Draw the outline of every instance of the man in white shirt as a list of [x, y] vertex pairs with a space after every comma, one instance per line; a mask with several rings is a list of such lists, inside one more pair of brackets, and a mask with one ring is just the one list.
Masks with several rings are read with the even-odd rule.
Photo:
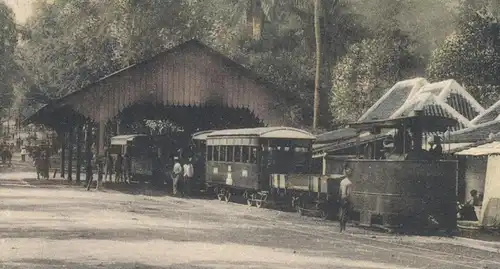
[[190, 195], [191, 187], [191, 182], [194, 175], [194, 169], [192, 163], [192, 158], [189, 158], [187, 163], [186, 164], [185, 163], [183, 168], [184, 172], [183, 190], [183, 194], [186, 195]]
[[173, 187], [173, 195], [177, 195], [178, 189], [179, 180], [182, 175], [182, 170], [183, 170], [178, 157], [174, 157], [174, 162], [175, 162], [172, 173]]
[[351, 204], [351, 195], [352, 183], [350, 180], [352, 173], [352, 169], [346, 163], [344, 166], [344, 173], [345, 177], [340, 183], [339, 193], [340, 201], [340, 232], [345, 231]]

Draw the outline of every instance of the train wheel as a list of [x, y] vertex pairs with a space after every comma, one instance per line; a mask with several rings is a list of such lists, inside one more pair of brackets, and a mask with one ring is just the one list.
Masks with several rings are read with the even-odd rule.
[[220, 190], [216, 187], [213, 188], [213, 193], [216, 195], [218, 200], [219, 200], [220, 202], [221, 198], [219, 198], [220, 194]]
[[298, 216], [303, 216], [304, 213], [303, 212], [302, 208], [299, 206], [296, 207], [297, 213], [300, 215]]
[[262, 200], [257, 200], [259, 201], [255, 201], [256, 205], [257, 208], [261, 208], [263, 203]]
[[229, 202], [231, 197], [231, 193], [229, 192], [228, 191], [224, 197], [226, 202], [228, 203]]
[[320, 212], [320, 218], [323, 220], [329, 220], [330, 216], [329, 212], [327, 210], [323, 209], [321, 209]]

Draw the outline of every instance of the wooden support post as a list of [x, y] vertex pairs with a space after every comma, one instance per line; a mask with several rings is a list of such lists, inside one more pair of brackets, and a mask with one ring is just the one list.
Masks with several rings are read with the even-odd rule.
[[104, 151], [104, 141], [105, 129], [106, 125], [104, 121], [100, 121], [99, 124], [98, 133], [99, 131], [98, 142], [98, 149], [97, 154], [103, 153]]
[[83, 127], [80, 123], [77, 127], [76, 132], [77, 130], [76, 137], [76, 182], [79, 183], [80, 183], [81, 179], [81, 175], [82, 155], [82, 139], [83, 133], [82, 135], [83, 129]]
[[65, 175], [65, 170], [66, 154], [67, 137], [66, 132], [62, 132], [61, 136], [61, 165], [60, 170], [61, 168], [61, 172], [60, 176], [64, 179]]
[[116, 122], [116, 131], [115, 135], [120, 135], [120, 126], [121, 122], [120, 119], [117, 119]]
[[68, 176], [68, 181], [72, 181], [73, 163], [73, 152], [74, 142], [73, 144], [74, 138], [74, 132], [73, 128], [70, 128], [68, 134]]
[[86, 148], [85, 146], [86, 160], [86, 180], [88, 183], [90, 179], [91, 181], [93, 176], [92, 165], [92, 151], [93, 135], [92, 131], [93, 127], [92, 121], [88, 121], [87, 125], [86, 126], [86, 138], [85, 142]]

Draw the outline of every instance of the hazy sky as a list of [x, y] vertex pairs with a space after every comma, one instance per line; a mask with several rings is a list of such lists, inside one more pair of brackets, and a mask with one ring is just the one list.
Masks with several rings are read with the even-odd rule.
[[16, 20], [20, 23], [24, 23], [29, 16], [31, 15], [32, 11], [31, 4], [35, 1], [33, 0], [0, 0], [6, 2], [13, 10], [16, 16]]

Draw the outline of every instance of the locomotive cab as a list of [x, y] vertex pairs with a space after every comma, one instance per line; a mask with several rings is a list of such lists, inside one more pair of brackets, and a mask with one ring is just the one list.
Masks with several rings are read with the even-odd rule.
[[440, 146], [440, 136], [451, 127], [457, 125], [457, 121], [453, 119], [445, 117], [424, 115], [422, 111], [416, 111], [415, 116], [406, 117], [386, 120], [380, 120], [356, 123], [349, 124], [349, 127], [357, 130], [359, 135], [385, 135], [384, 139], [377, 140], [366, 144], [362, 148], [358, 141], [357, 158], [370, 159], [409, 160], [435, 160], [442, 159], [442, 152], [433, 148], [428, 149], [424, 142], [431, 136], [433, 141]]
[[[425, 134], [434, 134], [444, 132], [450, 127], [457, 125], [457, 121], [453, 119], [439, 116], [428, 116], [418, 112], [416, 116], [351, 124], [348, 126], [362, 132], [373, 134], [378, 132], [385, 133], [386, 137], [380, 144], [374, 143], [370, 144], [368, 154], [362, 150], [359, 144], [357, 157], [346, 160], [353, 169], [352, 179], [353, 185], [352, 198], [354, 214], [358, 216], [354, 221], [367, 226], [372, 226], [392, 229], [396, 228], [411, 231], [427, 228], [453, 230], [456, 226], [456, 207], [457, 161], [443, 160], [442, 156], [424, 148], [423, 142], [426, 138]], [[384, 154], [382, 158], [376, 156], [379, 152]], [[376, 147], [382, 144], [382, 148]]]

